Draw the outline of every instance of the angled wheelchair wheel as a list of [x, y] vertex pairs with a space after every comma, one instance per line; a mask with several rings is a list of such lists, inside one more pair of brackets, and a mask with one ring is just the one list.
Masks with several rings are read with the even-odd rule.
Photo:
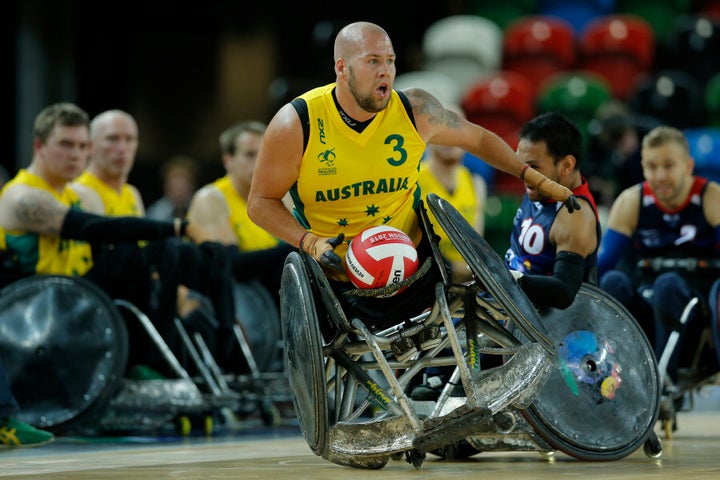
[[557, 371], [552, 374], [530, 407], [522, 411], [531, 426], [554, 448], [582, 460], [616, 460], [632, 453], [651, 437], [659, 408], [659, 378], [656, 360], [646, 337], [630, 313], [619, 303], [603, 291], [590, 285], [583, 285], [573, 305], [564, 310], [549, 308], [539, 312], [514, 280], [500, 258], [447, 201], [431, 193], [428, 197], [428, 205], [477, 278], [507, 313], [510, 319], [509, 330], [521, 343], [540, 342], [557, 358]]
[[120, 389], [128, 355], [128, 337], [123, 318], [105, 293], [89, 281], [80, 278], [48, 275], [23, 278], [4, 288], [0, 293], [0, 353], [7, 368], [13, 391], [21, 408], [20, 420], [33, 425], [59, 432], [66, 432], [97, 420]]
[[279, 313], [275, 300], [265, 286], [256, 280], [245, 282], [233, 282], [233, 293], [236, 315], [248, 337], [252, 354], [260, 372], [280, 371], [278, 343], [281, 337]]
[[573, 304], [565, 310], [548, 308], [541, 311], [543, 325], [548, 329], [559, 353], [558, 370], [552, 374], [530, 407], [523, 412], [527, 420], [542, 437], [555, 448], [581, 460], [599, 461], [620, 459], [634, 452], [646, 441], [650, 441], [659, 411], [660, 395], [660, 384], [656, 361], [648, 340], [642, 330], [629, 312], [617, 301], [599, 288], [586, 284], [580, 289]]
[[541, 326], [539, 315], [533, 305], [514, 279], [498, 255], [493, 249], [472, 227], [450, 203], [435, 194], [431, 193], [427, 197], [428, 206], [442, 228], [465, 260], [472, 272], [510, 317], [516, 321], [517, 325], [527, 338], [542, 344], [547, 348], [551, 348], [551, 342], [545, 335], [545, 331]]
[[720, 366], [720, 280], [716, 280], [711, 288], [709, 296], [710, 320], [711, 324], [712, 336], [718, 363]]
[[280, 309], [282, 337], [285, 343], [284, 358], [295, 410], [303, 436], [311, 449], [316, 455], [323, 456], [327, 447], [328, 424], [327, 395], [324, 370], [323, 343], [318, 321], [318, 315], [307, 269], [299, 253], [291, 252], [286, 259], [281, 279]]

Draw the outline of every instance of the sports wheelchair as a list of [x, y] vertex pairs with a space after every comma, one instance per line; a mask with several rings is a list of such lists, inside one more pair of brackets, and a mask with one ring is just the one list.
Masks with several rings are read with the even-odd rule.
[[[535, 308], [493, 250], [447, 201], [431, 193], [426, 199], [428, 207], [468, 264], [476, 279], [464, 285], [452, 284], [444, 267], [427, 311], [413, 318], [399, 318], [396, 326], [373, 332], [361, 318], [347, 318], [333, 288], [316, 261], [304, 252], [292, 252], [285, 261], [281, 287], [281, 319], [286, 369], [300, 428], [309, 448], [317, 455], [339, 465], [367, 469], [382, 469], [390, 459], [404, 459], [419, 469], [429, 453], [447, 458], [463, 458], [485, 451], [536, 451], [549, 456], [557, 450], [584, 461], [609, 461], [623, 458], [642, 446], [647, 457], [658, 458], [663, 448], [653, 429], [658, 414], [660, 384], [656, 360], [645, 336], [628, 311], [602, 291], [590, 285], [583, 285], [574, 303], [566, 310]], [[413, 380], [429, 367], [444, 367], [454, 370], [450, 381], [436, 401], [414, 401], [407, 395]], [[389, 345], [400, 336], [411, 337], [430, 325], [441, 325], [441, 344], [401, 362], [395, 358]], [[443, 266], [428, 218], [422, 206], [420, 210], [423, 229], [434, 238], [434, 262]], [[466, 392], [455, 397], [451, 383], [459, 381]]]
[[[704, 387], [720, 385], [720, 300], [720, 278], [711, 285], [706, 305], [699, 297], [692, 297], [684, 308], [676, 329], [672, 331], [658, 361], [662, 390], [659, 415], [658, 419], [661, 424], [665, 438], [670, 439], [678, 428], [677, 411], [684, 409], [691, 410], [694, 406], [694, 393]], [[673, 380], [667, 372], [672, 355], [678, 355], [677, 379]]]
[[[0, 291], [0, 355], [4, 359], [14, 394], [21, 406], [20, 420], [60, 434], [137, 433], [165, 432], [169, 427], [184, 435], [189, 435], [193, 429], [192, 420], [199, 420], [206, 434], [213, 433], [215, 420], [226, 408], [233, 412], [259, 412], [265, 424], [274, 425], [280, 421], [280, 412], [274, 402], [290, 402], [289, 389], [283, 372], [273, 367], [274, 363], [281, 364], [279, 311], [268, 292], [258, 284], [238, 284], [233, 285], [238, 317], [234, 333], [246, 360], [249, 373], [230, 376], [221, 372], [200, 333], [188, 331], [179, 318], [174, 319], [179, 342], [172, 347], [143, 312], [130, 302], [111, 298], [93, 283], [83, 278], [54, 275], [36, 275], [14, 281]], [[148, 335], [150, 348], [155, 348], [168, 367], [170, 378], [137, 379], [127, 375], [130, 344], [128, 328], [136, 335]], [[249, 323], [245, 327], [257, 326], [261, 319], [265, 328], [246, 333], [240, 321]]]

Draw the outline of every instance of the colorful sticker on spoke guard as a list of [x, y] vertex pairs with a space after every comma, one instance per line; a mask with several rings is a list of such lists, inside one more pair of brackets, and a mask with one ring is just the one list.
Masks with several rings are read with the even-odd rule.
[[568, 334], [559, 345], [559, 356], [561, 372], [566, 385], [574, 395], [578, 395], [580, 388], [588, 388], [597, 395], [598, 402], [605, 400], [613, 400], [622, 383], [621, 376], [621, 368], [614, 356], [614, 347], [605, 341], [600, 342], [595, 333], [590, 331], [580, 330]]

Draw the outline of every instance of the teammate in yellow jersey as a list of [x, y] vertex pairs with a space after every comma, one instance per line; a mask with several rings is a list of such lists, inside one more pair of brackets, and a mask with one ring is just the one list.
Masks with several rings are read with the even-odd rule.
[[[459, 147], [436, 145], [428, 145], [427, 150], [420, 167], [419, 183], [423, 197], [432, 192], [449, 201], [481, 236], [484, 232], [484, 210], [487, 193], [487, 186], [484, 179], [480, 175], [474, 174], [463, 164], [464, 151]], [[465, 261], [446, 235], [442, 230], [435, 230], [440, 237], [439, 246], [442, 256], [449, 264], [454, 282], [459, 283], [470, 280], [472, 275]], [[460, 108], [454, 105], [447, 107], [462, 116], [465, 116]], [[431, 221], [436, 225], [433, 215], [429, 213]]]
[[232, 264], [234, 278], [241, 283], [257, 279], [270, 293], [277, 300], [283, 261], [292, 248], [290, 246], [251, 221], [247, 212], [247, 201], [257, 156], [266, 127], [264, 123], [257, 121], [242, 121], [232, 125], [223, 131], [219, 138], [219, 145], [226, 174], [222, 177], [198, 190], [192, 199], [188, 213], [188, 219], [204, 226], [214, 240], [227, 246], [226, 250]]

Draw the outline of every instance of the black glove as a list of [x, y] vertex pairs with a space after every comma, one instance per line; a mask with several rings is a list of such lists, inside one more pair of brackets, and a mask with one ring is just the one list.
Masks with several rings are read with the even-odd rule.
[[580, 210], [581, 206], [576, 196], [574, 195], [570, 195], [564, 202], [567, 208], [569, 213], [572, 213], [576, 210]]
[[[343, 263], [339, 256], [332, 250], [327, 250], [320, 255], [319, 260], [321, 264], [332, 269], [344, 272]], [[342, 233], [337, 236], [329, 239], [325, 242], [329, 244], [333, 247], [333, 249], [339, 245], [344, 241], [345, 235]]]

